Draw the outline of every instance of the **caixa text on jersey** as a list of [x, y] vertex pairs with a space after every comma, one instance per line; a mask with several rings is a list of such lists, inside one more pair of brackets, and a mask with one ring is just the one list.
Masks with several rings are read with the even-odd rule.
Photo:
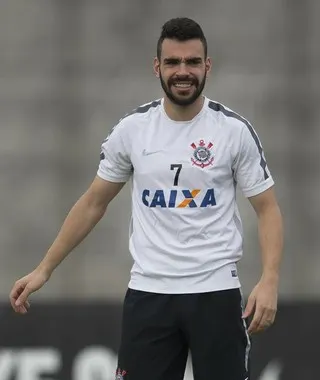
[[196, 189], [192, 190], [188, 189], [178, 190], [153, 190], [145, 189], [142, 193], [142, 201], [144, 205], [151, 208], [155, 207], [168, 208], [184, 208], [188, 207], [193, 208], [199, 207], [204, 208], [216, 205], [216, 201], [214, 191], [214, 189], [208, 189], [204, 190]]

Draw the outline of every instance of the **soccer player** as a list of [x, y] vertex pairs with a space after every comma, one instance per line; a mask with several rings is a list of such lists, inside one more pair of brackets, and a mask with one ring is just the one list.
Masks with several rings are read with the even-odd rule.
[[[154, 61], [154, 73], [159, 78], [164, 94], [163, 98], [144, 105], [122, 118], [103, 143], [97, 175], [87, 192], [77, 201], [67, 217], [56, 239], [41, 262], [34, 271], [16, 282], [10, 295], [12, 307], [17, 313], [26, 313], [29, 307], [28, 298], [31, 293], [41, 288], [61, 261], [82, 241], [104, 215], [109, 204], [128, 180], [132, 182], [132, 216], [129, 245], [134, 262], [123, 308], [122, 334], [116, 379], [140, 380], [178, 380], [183, 378], [188, 352], [191, 352], [195, 380], [249, 380], [248, 364], [251, 334], [265, 329], [273, 323], [276, 314], [279, 271], [282, 249], [282, 219], [274, 191], [274, 185], [259, 138], [250, 123], [236, 112], [202, 95], [212, 64], [207, 55], [207, 43], [201, 27], [191, 19], [177, 18], [164, 23], [157, 47], [157, 55]], [[253, 290], [244, 311], [236, 265], [243, 253], [243, 234], [235, 197], [237, 184], [249, 200], [257, 215], [262, 256], [261, 278]], [[248, 317], [253, 318], [247, 331], [246, 322]]]

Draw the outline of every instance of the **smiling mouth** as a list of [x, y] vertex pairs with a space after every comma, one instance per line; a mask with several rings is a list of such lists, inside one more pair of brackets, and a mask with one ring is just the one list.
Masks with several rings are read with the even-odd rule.
[[175, 88], [186, 89], [191, 88], [193, 85], [193, 83], [187, 82], [189, 83], [185, 82], [179, 82], [177, 83], [173, 83], [173, 85]]

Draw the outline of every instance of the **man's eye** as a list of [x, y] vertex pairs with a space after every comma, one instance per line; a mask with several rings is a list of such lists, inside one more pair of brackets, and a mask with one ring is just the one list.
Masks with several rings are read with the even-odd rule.
[[189, 60], [186, 62], [190, 65], [199, 65], [203, 62], [201, 60], [197, 59], [191, 59], [193, 60]]
[[165, 63], [165, 64], [170, 65], [175, 65], [179, 64], [179, 61], [177, 60], [167, 60]]

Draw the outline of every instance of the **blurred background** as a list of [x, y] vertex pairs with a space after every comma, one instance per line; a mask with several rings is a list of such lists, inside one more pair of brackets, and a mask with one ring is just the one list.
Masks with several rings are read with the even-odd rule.
[[[68, 211], [94, 178], [99, 163], [100, 145], [111, 129], [123, 115], [139, 105], [160, 97], [161, 89], [152, 72], [152, 62], [162, 24], [172, 17], [188, 16], [200, 23], [208, 39], [209, 49], [214, 65], [205, 93], [210, 98], [223, 103], [248, 119], [254, 126], [262, 141], [269, 166], [276, 183], [276, 190], [285, 221], [285, 252], [282, 269], [278, 321], [270, 332], [258, 338], [253, 350], [254, 380], [292, 380], [313, 378], [319, 368], [312, 343], [320, 330], [316, 322], [320, 316], [320, 202], [319, 198], [320, 178], [319, 164], [320, 154], [320, 109], [317, 105], [320, 93], [319, 2], [315, 0], [296, 1], [256, 0], [192, 1], [104, 0], [0, 0], [0, 184], [1, 198], [0, 233], [0, 380], [31, 380], [42, 379], [39, 371], [22, 366], [32, 357], [35, 363], [48, 364], [43, 373], [48, 373], [46, 379], [67, 380], [105, 380], [114, 378], [114, 365], [117, 349], [122, 299], [126, 290], [132, 262], [128, 250], [128, 225], [130, 217], [130, 190], [128, 185], [111, 205], [108, 214], [79, 248], [57, 269], [47, 286], [32, 298], [35, 307], [28, 317], [15, 317], [8, 306], [8, 295], [14, 282], [36, 266], [55, 237]], [[255, 215], [246, 200], [240, 195], [240, 205], [245, 231], [245, 253], [239, 267], [244, 293], [246, 297], [259, 278], [261, 267]], [[74, 357], [82, 349], [89, 349], [88, 370], [74, 369]], [[43, 357], [51, 348], [54, 353], [50, 360]], [[89, 343], [97, 347], [90, 351]], [[41, 330], [32, 332], [34, 326]]]

